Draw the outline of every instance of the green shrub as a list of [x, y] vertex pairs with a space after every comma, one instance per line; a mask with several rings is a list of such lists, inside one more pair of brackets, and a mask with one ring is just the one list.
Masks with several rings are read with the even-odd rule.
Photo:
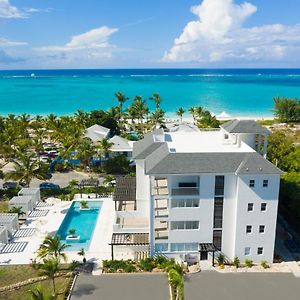
[[142, 259], [139, 264], [140, 268], [145, 271], [151, 272], [154, 267], [155, 269], [156, 265], [156, 261], [151, 258], [144, 258], [146, 259]]
[[166, 264], [169, 260], [169, 259], [164, 256], [160, 255], [156, 257], [156, 261], [157, 265], [161, 266]]
[[253, 261], [250, 259], [245, 259], [245, 265], [250, 268], [253, 266]]
[[219, 254], [217, 258], [218, 265], [224, 265], [225, 261], [225, 256], [223, 254]]
[[233, 265], [237, 268], [241, 267], [240, 266], [240, 261], [238, 257], [236, 256], [235, 258], [234, 256]]
[[262, 260], [264, 261], [261, 261], [261, 266], [265, 269], [269, 268], [269, 265], [267, 261], [266, 260]]
[[136, 272], [136, 268], [131, 260], [104, 260], [103, 263], [103, 268], [106, 273], [113, 273], [119, 271], [117, 270], [122, 270], [127, 273]]

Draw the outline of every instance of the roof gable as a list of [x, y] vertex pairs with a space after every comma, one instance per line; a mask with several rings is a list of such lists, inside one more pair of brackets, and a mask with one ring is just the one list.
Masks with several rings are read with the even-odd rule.
[[234, 119], [223, 124], [219, 127], [223, 128], [226, 132], [231, 133], [243, 133], [262, 134], [269, 134], [269, 131], [265, 128], [258, 124], [253, 120], [240, 120]]

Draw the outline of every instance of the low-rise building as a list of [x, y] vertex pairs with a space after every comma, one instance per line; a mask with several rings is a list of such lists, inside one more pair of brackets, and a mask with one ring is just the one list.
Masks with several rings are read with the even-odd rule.
[[141, 218], [148, 218], [149, 224], [148, 229], [143, 231], [149, 233], [150, 256], [161, 253], [168, 256], [183, 260], [187, 254], [199, 253], [199, 258], [205, 260], [215, 251], [223, 253], [227, 259], [232, 260], [237, 256], [242, 261], [248, 258], [258, 263], [264, 260], [273, 261], [279, 189], [281, 171], [266, 159], [268, 131], [253, 121], [234, 120], [224, 124], [220, 129], [195, 132], [165, 132], [161, 129], [145, 135], [144, 139], [135, 143], [133, 149], [133, 158], [136, 163], [136, 193], [135, 214]]

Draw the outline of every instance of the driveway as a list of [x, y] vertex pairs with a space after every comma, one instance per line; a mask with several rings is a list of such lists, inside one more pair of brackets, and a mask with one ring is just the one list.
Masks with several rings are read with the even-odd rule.
[[188, 276], [185, 282], [185, 300], [216, 300], [220, 299], [225, 300], [293, 300], [299, 300], [300, 290], [300, 279], [295, 277], [291, 274], [287, 273], [278, 273], [274, 274], [266, 273], [249, 273], [227, 274], [221, 274], [214, 271], [205, 271], [200, 273]]
[[78, 276], [74, 289], [72, 293], [71, 300], [97, 300], [101, 299], [110, 300], [164, 300], [169, 299], [169, 290], [166, 274], [120, 274], [116, 275], [110, 274], [104, 274], [99, 276], [83, 275]]

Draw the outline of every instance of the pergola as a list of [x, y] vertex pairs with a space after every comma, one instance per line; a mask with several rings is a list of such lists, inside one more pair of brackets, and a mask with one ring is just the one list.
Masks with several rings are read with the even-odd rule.
[[86, 187], [95, 187], [96, 189], [96, 198], [98, 198], [98, 194], [99, 180], [94, 178], [88, 178], [90, 179], [85, 179], [81, 180], [81, 181], [78, 185], [78, 186], [80, 190], [81, 197], [82, 199], [82, 193], [83, 195], [82, 189], [84, 189]]
[[205, 252], [207, 253], [212, 252], [212, 266], [214, 266], [215, 256], [215, 252], [218, 251], [217, 247], [212, 243], [200, 243], [199, 246], [199, 251], [201, 255], [201, 252]]
[[121, 210], [126, 210], [126, 203], [128, 202], [132, 203], [133, 209], [134, 210], [136, 210], [136, 178], [127, 176], [128, 177], [121, 177], [116, 179], [116, 186], [114, 194], [113, 199], [115, 203], [115, 209], [116, 211]]
[[145, 246], [149, 245], [149, 233], [113, 233], [110, 245], [111, 245], [111, 257], [113, 261], [114, 259], [114, 246]]

